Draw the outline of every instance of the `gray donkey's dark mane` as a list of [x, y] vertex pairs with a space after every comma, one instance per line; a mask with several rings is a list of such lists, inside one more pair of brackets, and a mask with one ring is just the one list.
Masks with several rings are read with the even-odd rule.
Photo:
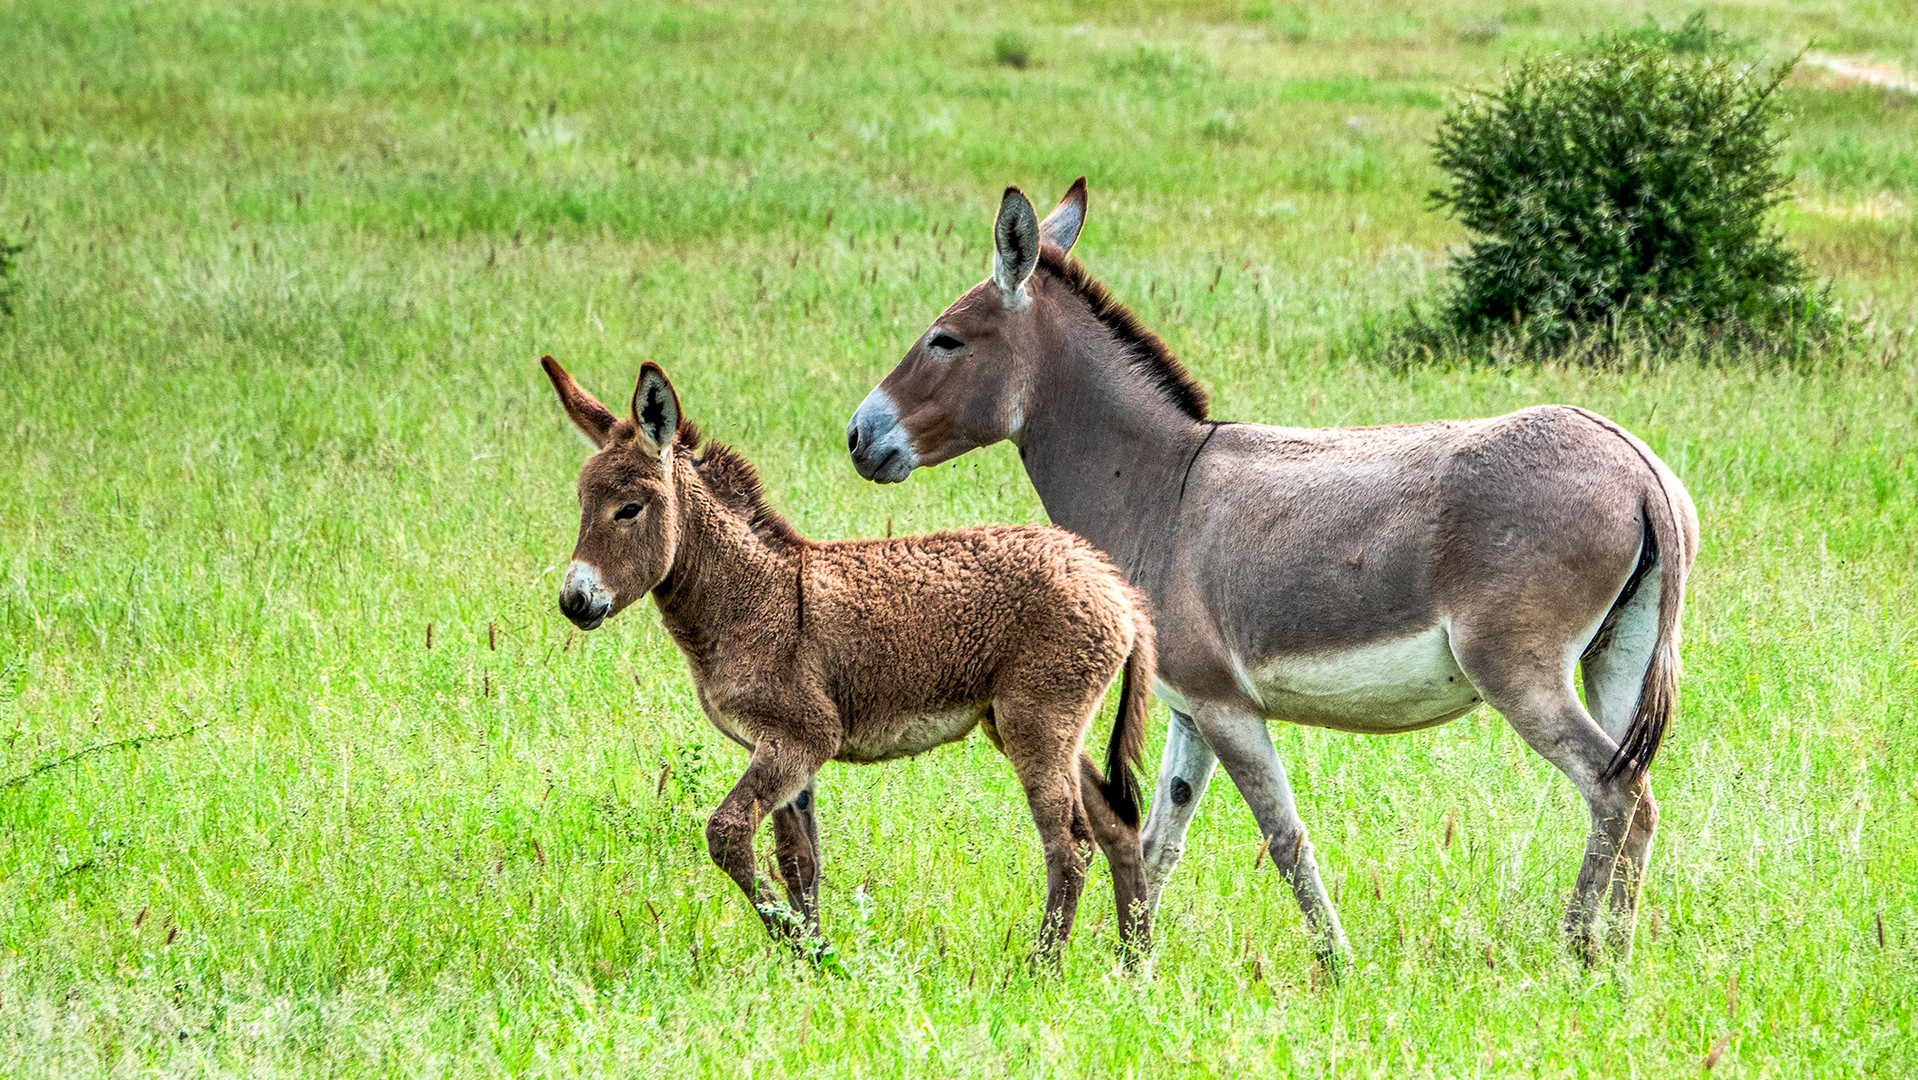
[[1143, 325], [1129, 308], [1115, 298], [1075, 259], [1071, 258], [1054, 245], [1042, 246], [1039, 266], [1050, 273], [1088, 305], [1093, 314], [1122, 345], [1134, 369], [1145, 375], [1164, 396], [1194, 420], [1206, 420], [1210, 403], [1207, 394], [1163, 341]]

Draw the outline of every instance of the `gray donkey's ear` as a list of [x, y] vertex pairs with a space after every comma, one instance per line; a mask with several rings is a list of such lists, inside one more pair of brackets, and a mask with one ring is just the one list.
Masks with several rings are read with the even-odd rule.
[[1029, 301], [1023, 286], [1036, 268], [1039, 256], [1040, 236], [1037, 216], [1030, 202], [1015, 185], [1006, 189], [994, 228], [995, 245], [992, 278], [1001, 290], [1007, 308], [1021, 308]]
[[551, 355], [542, 357], [541, 363], [570, 418], [596, 448], [604, 448], [616, 419], [601, 403], [580, 387]]
[[676, 442], [680, 416], [680, 405], [675, 391], [661, 368], [648, 360], [643, 366], [632, 400], [633, 418], [641, 444], [647, 451], [663, 458]]
[[1039, 233], [1043, 242], [1060, 248], [1062, 252], [1069, 253], [1077, 239], [1085, 220], [1087, 200], [1087, 184], [1085, 176], [1081, 176], [1073, 182], [1068, 191], [1055, 208], [1039, 225]]

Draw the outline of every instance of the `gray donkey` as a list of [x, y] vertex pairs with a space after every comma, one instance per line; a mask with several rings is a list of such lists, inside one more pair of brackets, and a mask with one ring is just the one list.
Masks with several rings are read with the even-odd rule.
[[1145, 834], [1149, 902], [1155, 905], [1215, 766], [1222, 761], [1256, 816], [1273, 857], [1318, 936], [1321, 958], [1334, 967], [1349, 950], [1265, 721], [1280, 720], [1366, 733], [1405, 732], [1444, 723], [1488, 702], [1580, 789], [1592, 813], [1588, 843], [1566, 924], [1577, 951], [1591, 958], [1602, 935], [1601, 898], [1609, 891], [1617, 947], [1627, 952], [1658, 813], [1645, 775], [1676, 699], [1683, 586], [1699, 546], [1697, 515], [1681, 482], [1643, 443], [1601, 415], [1553, 405], [1488, 419], [1349, 429], [1289, 428], [1209, 420], [1206, 396], [1170, 351], [1069, 255], [1086, 215], [1083, 177], [1043, 223], [1017, 188], [1007, 189], [996, 220], [993, 273], [944, 311], [859, 408], [848, 426], [849, 450], [862, 476], [887, 483], [1000, 439], [1013, 441], [1050, 517], [1102, 549], [1152, 601], [1159, 637], [1159, 693], [1175, 713]]
[[[716, 441], [704, 444], [662, 371], [650, 362], [643, 367], [628, 419], [617, 419], [548, 356], [542, 362], [569, 416], [599, 451], [584, 464], [577, 484], [582, 522], [559, 607], [577, 626], [590, 631], [649, 592], [689, 665], [702, 707], [719, 732], [751, 752], [745, 773], [708, 820], [709, 855], [745, 892], [774, 938], [798, 943], [816, 934], [820, 859], [813, 777], [826, 761], [875, 762], [915, 755], [983, 729], [1017, 772], [1041, 839], [1047, 868], [1047, 902], [1035, 956], [1052, 957], [1070, 934], [1095, 839], [1112, 870], [1121, 942], [1130, 959], [1150, 946], [1136, 778], [1155, 666], [1154, 635], [1145, 601], [1088, 543], [1052, 527], [993, 527], [879, 541], [816, 543], [804, 539], [766, 504], [756, 473], [746, 459]], [[1121, 669], [1123, 686], [1103, 775], [1082, 748], [1092, 717]], [[753, 838], [766, 815], [773, 817], [777, 864], [791, 905], [782, 904], [754, 869]]]

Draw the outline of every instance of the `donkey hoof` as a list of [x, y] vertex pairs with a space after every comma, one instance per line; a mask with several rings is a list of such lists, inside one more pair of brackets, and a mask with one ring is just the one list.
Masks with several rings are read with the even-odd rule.
[[1569, 949], [1573, 957], [1584, 967], [1589, 969], [1601, 965], [1606, 958], [1606, 952], [1595, 927], [1576, 925], [1567, 927]]
[[1036, 946], [1026, 957], [1026, 966], [1028, 973], [1037, 976], [1058, 975], [1062, 970], [1063, 946], [1058, 944]]
[[814, 922], [786, 903], [777, 900], [754, 905], [769, 935], [777, 940], [795, 944], [818, 936], [818, 928]]

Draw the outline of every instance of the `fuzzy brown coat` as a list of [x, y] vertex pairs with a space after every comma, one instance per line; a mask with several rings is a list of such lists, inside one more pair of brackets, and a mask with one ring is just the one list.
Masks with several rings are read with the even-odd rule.
[[[635, 394], [632, 420], [616, 420], [548, 357], [545, 367], [575, 423], [601, 448], [580, 472], [582, 525], [560, 606], [575, 623], [589, 630], [648, 592], [688, 663], [705, 713], [719, 730], [752, 754], [745, 774], [708, 821], [709, 852], [747, 894], [775, 937], [806, 937], [816, 930], [819, 861], [812, 778], [824, 761], [874, 762], [915, 755], [984, 729], [1018, 772], [1045, 850], [1049, 895], [1039, 950], [1054, 949], [1070, 932], [1092, 843], [1099, 843], [1113, 869], [1122, 940], [1140, 948], [1147, 940], [1137, 786], [1132, 774], [1143, 740], [1147, 689], [1154, 675], [1153, 633], [1146, 602], [1095, 549], [1071, 533], [1051, 527], [988, 527], [898, 539], [815, 543], [800, 536], [767, 505], [752, 465], [724, 445], [701, 441], [660, 369], [647, 364]], [[1103, 775], [1082, 750], [1087, 729], [1113, 678], [1123, 670], [1126, 680]], [[767, 815], [774, 817], [777, 857], [791, 906], [781, 905], [753, 868], [752, 837]]]

